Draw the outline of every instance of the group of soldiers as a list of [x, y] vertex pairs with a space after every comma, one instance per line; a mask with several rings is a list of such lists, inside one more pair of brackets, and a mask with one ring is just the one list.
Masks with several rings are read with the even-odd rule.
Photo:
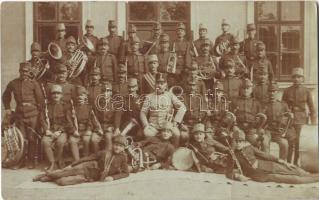
[[[128, 144], [126, 137], [130, 136], [146, 154], [155, 160], [151, 168], [169, 168], [173, 154], [179, 147], [192, 148], [202, 164], [216, 172], [224, 172], [228, 165], [215, 153], [220, 151], [231, 155], [232, 160], [241, 163], [235, 167], [242, 175], [251, 176], [251, 168], [256, 169], [255, 165], [256, 155], [291, 168], [287, 161], [298, 165], [299, 153], [299, 138], [302, 125], [307, 124], [310, 116], [312, 124], [317, 122], [315, 109], [310, 90], [302, 86], [304, 75], [302, 68], [293, 68], [292, 73], [293, 86], [285, 89], [281, 101], [278, 94], [280, 90], [276, 82], [271, 62], [267, 57], [265, 43], [256, 39], [256, 28], [254, 24], [247, 24], [247, 38], [242, 42], [230, 33], [230, 24], [224, 19], [221, 25], [223, 33], [213, 42], [207, 38], [207, 27], [203, 24], [199, 25], [199, 39], [190, 42], [186, 38], [186, 26], [180, 22], [176, 28], [176, 39], [172, 40], [163, 30], [160, 23], [155, 23], [150, 40], [141, 40], [137, 35], [137, 27], [131, 24], [128, 28], [128, 37], [127, 41], [117, 34], [116, 21], [110, 20], [108, 24], [109, 36], [100, 38], [94, 37], [94, 25], [90, 19], [85, 25], [86, 32], [85, 36], [92, 43], [94, 51], [82, 45], [81, 49], [87, 56], [87, 62], [84, 69], [77, 77], [70, 79], [70, 60], [81, 44], [72, 36], [65, 38], [66, 30], [64, 24], [57, 24], [56, 29], [57, 38], [53, 42], [62, 49], [62, 59], [47, 58], [50, 68], [37, 80], [32, 74], [43, 56], [41, 45], [35, 42], [31, 46], [31, 60], [20, 63], [20, 77], [11, 81], [7, 86], [2, 97], [5, 109], [5, 115], [13, 118], [16, 125], [22, 132], [27, 142], [24, 157], [14, 168], [21, 168], [26, 162], [31, 170], [38, 164], [39, 139], [49, 164], [47, 170], [52, 176], [42, 176], [36, 180], [57, 180], [60, 185], [71, 184], [91, 180], [111, 180], [128, 176], [127, 159], [122, 153]], [[66, 148], [73, 156], [73, 166], [97, 159], [98, 169], [93, 175], [83, 165], [80, 170], [54, 171], [58, 168], [64, 169]], [[248, 141], [251, 148], [239, 156], [233, 152], [242, 141]], [[269, 154], [271, 141], [278, 143], [280, 151], [279, 159]], [[15, 112], [11, 108], [12, 93], [16, 103]], [[195, 162], [198, 171], [204, 169]], [[121, 174], [115, 177], [111, 174]]]

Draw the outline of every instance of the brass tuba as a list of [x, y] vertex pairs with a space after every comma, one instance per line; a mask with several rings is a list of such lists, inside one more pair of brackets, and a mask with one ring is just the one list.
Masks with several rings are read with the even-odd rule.
[[82, 43], [78, 46], [76, 50], [72, 56], [69, 60], [67, 60], [66, 64], [69, 69], [69, 72], [68, 79], [71, 80], [79, 76], [82, 71], [83, 71], [88, 60], [88, 56], [87, 55], [84, 51], [80, 50], [84, 47], [85, 47], [91, 51], [94, 52], [95, 50], [95, 48], [92, 42], [85, 36], [83, 36], [82, 39]]

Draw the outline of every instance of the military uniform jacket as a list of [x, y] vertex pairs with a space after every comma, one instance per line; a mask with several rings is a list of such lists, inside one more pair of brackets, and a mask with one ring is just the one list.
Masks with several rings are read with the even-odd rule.
[[216, 58], [212, 56], [199, 55], [196, 59], [196, 61], [200, 70], [201, 69], [208, 67], [206, 68], [210, 68], [213, 69], [217, 71], [219, 68], [218, 63]]
[[246, 60], [245, 56], [238, 54], [234, 54], [231, 52], [228, 53], [222, 56], [219, 62], [219, 69], [224, 70], [224, 64], [225, 60], [230, 59], [234, 61], [235, 63], [235, 74], [241, 76], [239, 75], [244, 75], [249, 73], [249, 71]]
[[102, 90], [102, 85], [100, 84], [92, 84], [90, 85], [89, 85], [87, 89], [88, 91], [88, 99], [90, 104], [93, 105], [94, 105], [93, 107], [95, 107], [95, 103], [96, 100], [99, 94], [101, 94]]
[[253, 97], [257, 100], [262, 104], [268, 102], [269, 98], [269, 92], [268, 90], [269, 84], [267, 83], [262, 84], [256, 83], [253, 89]]
[[44, 101], [43, 96], [41, 89], [39, 85], [36, 81], [30, 80], [23, 80], [19, 78], [18, 78], [9, 82], [2, 96], [2, 99], [4, 106], [5, 109], [8, 110], [11, 108], [10, 105], [12, 97], [12, 92], [17, 105], [16, 108], [16, 113], [17, 117], [24, 117], [22, 118], [34, 117], [38, 115]]
[[177, 58], [176, 67], [176, 74], [180, 74], [185, 70], [189, 69], [191, 65], [191, 56], [190, 52], [191, 46], [190, 42], [189, 42], [184, 39], [182, 40], [175, 40], [174, 42], [175, 46], [175, 50]]
[[141, 94], [147, 94], [151, 93], [155, 91], [155, 75], [154, 75], [149, 72], [148, 72], [143, 75], [142, 81], [140, 85]]
[[251, 39], [253, 38], [246, 38], [242, 43], [241, 41], [241, 45], [240, 52], [243, 52], [246, 58], [246, 59], [251, 60], [255, 59], [256, 57], [256, 48], [258, 40], [255, 38]]
[[107, 53], [109, 54], [104, 55], [100, 55], [100, 54], [96, 56], [96, 66], [100, 68], [102, 80], [108, 81], [112, 82], [117, 80], [117, 75], [118, 67], [116, 58], [114, 55]]
[[79, 131], [98, 131], [98, 127], [97, 122], [94, 116], [96, 114], [93, 114], [93, 109], [91, 105], [87, 103], [88, 104], [76, 104], [74, 105], [75, 113], [77, 118]]
[[113, 101], [106, 103], [104, 98], [101, 98], [97, 103], [98, 108], [95, 113], [98, 119], [101, 124], [104, 131], [109, 127], [113, 127], [118, 128], [120, 127], [120, 123], [121, 111], [120, 112], [119, 108], [116, 108], [116, 104]]
[[232, 76], [228, 76], [225, 78], [220, 80], [223, 85], [224, 90], [226, 98], [229, 98], [229, 100], [233, 100], [231, 99], [236, 98], [239, 96], [239, 93], [242, 83], [241, 79], [237, 78], [239, 77]]
[[167, 67], [170, 54], [170, 52], [160, 52], [157, 54], [158, 58], [159, 65], [158, 70], [158, 72], [165, 73], [167, 73]]
[[[208, 159], [213, 153], [217, 151], [222, 152], [227, 152], [228, 150], [228, 148], [224, 146], [224, 145], [219, 142], [215, 140], [210, 138], [206, 138], [203, 142], [199, 143], [195, 141], [191, 141], [191, 144], [202, 154]], [[200, 157], [202, 156], [197, 156], [201, 163], [205, 162], [203, 158]]]
[[256, 83], [256, 78], [258, 75], [259, 74], [268, 74], [268, 80], [270, 83], [273, 79], [274, 77], [274, 74], [271, 62], [265, 57], [260, 59], [255, 59], [252, 63], [250, 71], [252, 70], [252, 72], [253, 82]]
[[186, 111], [185, 105], [173, 94], [169, 92], [165, 92], [162, 94], [158, 95], [154, 92], [155, 93], [148, 94], [145, 98], [143, 105], [140, 112], [144, 112], [148, 117], [149, 115], [148, 121], [156, 127], [162, 127], [167, 121], [168, 115], [171, 115], [173, 111], [175, 114], [173, 121], [180, 123], [182, 122], [184, 115]]
[[214, 50], [216, 49], [215, 47], [217, 46], [222, 42], [228, 42], [229, 46], [230, 45], [234, 38], [234, 36], [230, 33], [224, 33], [220, 35], [216, 38], [215, 43]]
[[[207, 38], [203, 39], [200, 38], [194, 41], [194, 45], [198, 53], [201, 54], [201, 47], [203, 43], [204, 43]], [[209, 45], [210, 47], [210, 55], [213, 55], [213, 50], [214, 46], [212, 41], [211, 40]]]
[[120, 48], [122, 44], [123, 40], [123, 37], [121, 36], [116, 35], [112, 36], [113, 35], [108, 35], [106, 38], [108, 39], [109, 45], [109, 52], [115, 56], [115, 58], [118, 58], [120, 52]]
[[113, 92], [116, 94], [122, 95], [124, 96], [128, 94], [128, 82], [126, 81], [119, 81], [113, 85]]
[[308, 117], [309, 117], [306, 111], [306, 107], [308, 107], [310, 115], [311, 122], [312, 124], [316, 124], [317, 123], [317, 119], [315, 106], [314, 104], [312, 95], [309, 89], [301, 85], [299, 86], [293, 85], [286, 89], [285, 90], [283, 94], [282, 101], [286, 102], [293, 113], [294, 115], [294, 123], [297, 124], [308, 124]]
[[61, 101], [57, 103], [53, 102], [49, 102], [47, 106], [48, 110], [48, 115], [50, 124], [48, 125], [46, 121], [46, 117], [44, 108], [41, 114], [41, 124], [44, 130], [50, 130], [54, 132], [56, 131], [60, 131], [64, 132], [68, 134], [73, 134], [75, 130], [75, 128], [73, 122], [72, 114], [69, 106], [65, 103]]
[[145, 60], [143, 55], [139, 53], [135, 54], [131, 53], [133, 54], [129, 54], [126, 58], [127, 62], [127, 71], [129, 79], [131, 77], [137, 78], [147, 72], [147, 67], [145, 64]]
[[97, 44], [99, 39], [97, 38], [99, 37], [95, 37], [97, 36], [85, 34], [84, 36], [86, 36], [92, 43], [96, 50], [97, 48]]
[[[125, 61], [125, 57], [131, 53], [131, 48], [130, 50], [131, 46], [130, 48], [131, 39], [129, 37], [127, 40], [123, 42], [120, 48], [120, 52], [118, 61], [120, 62], [118, 63], [124, 63]], [[143, 51], [143, 44], [141, 40], [140, 47], [140, 51], [143, 55], [144, 52]], [[137, 37], [138, 39], [138, 36], [134, 36]]]
[[46, 89], [46, 93], [48, 97], [50, 94], [50, 89], [53, 84], [57, 84], [61, 86], [62, 86], [62, 91], [63, 95], [62, 100], [67, 103], [71, 102], [70, 101], [70, 100], [74, 100], [76, 96], [75, 85], [74, 85], [70, 83], [67, 82], [63, 83], [47, 83]]
[[141, 104], [141, 100], [139, 95], [134, 95], [136, 96], [130, 95], [126, 95], [124, 98], [124, 109], [121, 116], [122, 116], [121, 121], [126, 121], [126, 122], [133, 118], [139, 121], [140, 119], [139, 114], [140, 116]]
[[184, 116], [184, 121], [187, 125], [191, 125], [192, 126], [197, 123], [204, 123], [207, 115], [208, 107], [204, 97], [199, 94], [184, 94], [182, 100], [183, 98], [183, 102], [185, 105], [187, 110]]
[[144, 44], [143, 53], [144, 51], [146, 53], [149, 49], [145, 47], [150, 45], [148, 44], [149, 45], [145, 45], [150, 42], [154, 43], [150, 46], [153, 46], [149, 52], [148, 54], [150, 55], [153, 54], [158, 54], [160, 51], [159, 38], [150, 38], [147, 43], [145, 40]]

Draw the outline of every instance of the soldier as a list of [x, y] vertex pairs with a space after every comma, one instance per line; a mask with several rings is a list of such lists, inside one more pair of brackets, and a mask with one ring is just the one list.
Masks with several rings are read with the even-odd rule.
[[95, 105], [95, 102], [97, 97], [101, 92], [102, 88], [101, 77], [101, 73], [100, 68], [95, 68], [91, 71], [90, 76], [90, 85], [89, 83], [87, 90], [88, 88], [88, 98], [89, 102], [91, 105]]
[[267, 81], [272, 82], [272, 81], [274, 78], [274, 74], [271, 62], [270, 61], [266, 56], [266, 47], [264, 43], [260, 41], [257, 44], [257, 55], [256, 59], [252, 62], [250, 71], [251, 81], [252, 79], [254, 83], [258, 81], [256, 80], [258, 75], [266, 73], [267, 75]]
[[185, 33], [186, 28], [184, 23], [179, 23], [176, 29], [177, 39], [173, 41], [173, 46], [175, 47], [176, 57], [177, 55], [176, 68], [176, 72], [174, 76], [175, 79], [178, 84], [183, 78], [183, 76], [185, 76], [191, 65], [191, 53], [190, 55], [191, 47], [191, 43], [185, 39], [186, 31]]
[[228, 59], [232, 59], [235, 63], [235, 75], [240, 78], [249, 78], [249, 68], [248, 68], [245, 56], [239, 54], [240, 43], [238, 38], [236, 37], [234, 37], [230, 45], [231, 51], [226, 54], [224, 54], [221, 58], [219, 62], [219, 69], [223, 70], [224, 68], [224, 61]]
[[155, 136], [160, 128], [169, 121], [173, 123], [174, 131], [173, 137], [172, 141], [175, 147], [179, 147], [180, 140], [185, 140], [183, 139], [189, 137], [185, 135], [180, 135], [179, 131], [177, 127], [182, 121], [184, 115], [186, 111], [185, 105], [173, 94], [167, 91], [167, 81], [164, 73], [158, 73], [155, 78], [156, 84], [156, 89], [154, 93], [148, 94], [145, 98], [143, 105], [141, 109], [140, 116], [144, 129], [144, 135], [147, 137], [151, 136]]
[[93, 151], [97, 152], [99, 148], [99, 143], [102, 139], [102, 137], [104, 137], [106, 146], [106, 150], [111, 150], [112, 148], [112, 138], [120, 134], [120, 121], [121, 113], [119, 108], [116, 108], [116, 102], [113, 101], [112, 94], [113, 96], [112, 88], [112, 84], [109, 82], [104, 82], [102, 88], [102, 92], [98, 97], [96, 101], [97, 110], [96, 113], [97, 118], [101, 125], [103, 131], [103, 135], [102, 135], [98, 133], [93, 133], [92, 138], [92, 142], [95, 150]]
[[[302, 83], [304, 80], [304, 72], [302, 68], [293, 68], [292, 73], [293, 85], [285, 89], [282, 97], [282, 101], [286, 102], [294, 115], [294, 121], [293, 125], [295, 129], [296, 133], [296, 138], [294, 148], [294, 164], [297, 165], [299, 157], [299, 141], [302, 125], [307, 124], [310, 117], [311, 124], [317, 124], [316, 108], [314, 104], [312, 95], [310, 90], [302, 85]], [[307, 106], [309, 110], [309, 114], [307, 114], [306, 110]]]
[[[35, 81], [30, 79], [29, 75], [31, 68], [31, 63], [27, 62], [22, 62], [19, 68], [20, 77], [10, 81], [3, 93], [2, 97], [3, 105], [4, 103], [5, 115], [10, 119], [12, 115], [17, 126], [22, 133], [24, 137], [27, 142], [26, 149], [23, 150], [24, 156], [21, 162], [16, 166], [14, 166], [14, 169], [20, 169], [24, 163], [28, 161], [28, 168], [32, 169], [36, 166], [38, 162], [37, 148], [37, 135], [35, 130], [37, 130], [39, 112], [40, 112], [43, 102], [43, 96], [39, 84]], [[16, 104], [15, 112], [13, 114], [11, 111], [11, 107], [12, 93]]]
[[66, 41], [65, 37], [66, 33], [66, 29], [64, 23], [58, 23], [56, 26], [56, 38], [53, 42], [59, 45], [59, 46], [63, 52], [66, 50]]
[[[277, 83], [273, 82], [269, 88], [269, 98], [267, 103], [264, 107], [263, 113], [265, 113], [267, 117], [267, 123], [268, 125], [266, 130], [269, 130], [271, 134], [271, 140], [279, 145], [279, 158], [287, 161], [288, 151], [288, 141], [292, 141], [294, 134], [295, 136], [294, 130], [288, 127], [289, 120], [292, 120], [292, 114], [289, 109], [287, 103], [278, 101], [278, 91], [279, 89]], [[291, 159], [292, 150], [290, 147], [289, 152], [290, 161]], [[286, 129], [288, 130], [283, 130]]]
[[147, 68], [145, 64], [144, 57], [139, 51], [139, 48], [140, 40], [136, 37], [130, 41], [130, 53], [126, 56], [127, 68], [127, 74], [128, 78], [137, 78], [139, 82], [140, 85], [142, 81], [143, 74], [147, 72]]
[[[31, 45], [31, 59], [26, 62], [31, 62], [31, 74], [30, 72], [31, 77], [29, 78], [36, 80], [36, 77], [37, 73], [41, 73], [40, 65], [42, 65], [45, 67], [48, 62], [48, 58], [45, 56], [40, 55], [42, 54], [41, 46], [39, 43], [35, 42], [34, 41]], [[50, 77], [46, 70], [45, 74], [44, 74], [36, 81], [40, 82], [44, 82], [48, 81], [49, 77]]]
[[153, 54], [147, 56], [148, 72], [144, 74], [141, 84], [140, 83], [141, 88], [140, 88], [142, 96], [144, 94], [148, 94], [155, 91], [155, 77], [158, 72], [159, 62], [158, 64], [158, 59], [157, 55]]
[[268, 79], [268, 74], [263, 71], [261, 71], [256, 77], [256, 82], [253, 89], [253, 97], [257, 100], [262, 104], [268, 102], [269, 98], [269, 90], [268, 92], [269, 86], [269, 82], [267, 81]]
[[108, 24], [108, 28], [109, 34], [106, 38], [108, 40], [109, 44], [109, 52], [115, 56], [115, 58], [119, 58], [120, 52], [120, 48], [122, 44], [123, 40], [123, 37], [118, 35], [117, 34], [117, 26], [114, 20], [109, 20]]
[[109, 48], [110, 48], [108, 39], [106, 38], [101, 38], [99, 41], [98, 46], [98, 50], [94, 66], [100, 68], [101, 72], [102, 80], [104, 81], [108, 81], [112, 82], [117, 80], [117, 70], [118, 66], [117, 62], [116, 57], [109, 52]]
[[269, 132], [264, 130], [264, 127], [266, 123], [267, 118], [262, 112], [262, 108], [259, 102], [252, 98], [252, 90], [253, 84], [249, 79], [245, 79], [240, 87], [240, 92], [238, 98], [233, 100], [230, 104], [230, 111], [234, 113], [237, 119], [237, 123], [239, 128], [245, 132], [246, 136], [246, 140], [250, 142], [253, 145], [257, 147], [261, 147], [262, 151], [269, 152], [269, 146], [271, 137]]
[[[230, 49], [229, 48], [230, 43], [231, 45], [231, 41], [233, 41], [234, 37], [230, 32], [229, 34], [230, 24], [226, 19], [222, 19], [221, 28], [223, 33], [217, 37], [215, 41], [214, 52], [216, 56], [221, 56], [221, 54], [226, 53], [228, 53]], [[216, 47], [222, 44], [223, 44], [224, 44], [225, 47], [224, 52], [219, 52], [215, 51], [218, 49]]]
[[169, 35], [164, 33], [165, 34], [161, 34], [160, 37], [159, 41], [160, 45], [159, 48], [160, 48], [158, 53], [157, 54], [159, 65], [158, 71], [162, 73], [167, 73], [167, 68], [170, 52], [169, 52], [170, 50]]
[[94, 154], [90, 156], [84, 157], [79, 160], [74, 162], [69, 166], [62, 170], [58, 170], [39, 175], [34, 178], [33, 181], [40, 181], [44, 182], [53, 181], [61, 186], [78, 184], [86, 182], [101, 181], [107, 182], [123, 178], [129, 176], [129, 172], [127, 162], [127, 156], [125, 153], [126, 138], [123, 136], [118, 136], [113, 138], [113, 143], [114, 145], [111, 152], [105, 150]]
[[240, 52], [243, 52], [246, 58], [248, 67], [251, 68], [251, 65], [253, 61], [257, 56], [256, 49], [258, 40], [257, 40], [255, 36], [256, 34], [256, 28], [255, 24], [247, 24], [247, 32], [248, 36], [245, 40], [241, 42], [241, 45]]
[[[73, 123], [71, 111], [69, 106], [62, 101], [63, 92], [61, 85], [51, 85], [50, 90], [50, 100], [48, 104], [44, 110], [41, 114], [41, 124], [44, 130], [45, 130], [45, 134], [42, 139], [42, 144], [46, 155], [51, 165], [48, 167], [48, 171], [51, 171], [55, 169], [57, 163], [59, 168], [64, 168], [63, 153], [64, 145], [66, 144], [68, 135], [76, 134], [76, 130]], [[55, 147], [56, 151], [56, 157], [54, 156], [53, 147]]]
[[90, 147], [92, 132], [99, 132], [101, 135], [103, 132], [100, 126], [99, 128], [98, 122], [92, 107], [88, 101], [88, 92], [83, 86], [78, 86], [76, 91], [77, 93], [77, 98], [72, 108], [72, 112], [73, 118], [75, 124], [76, 130], [69, 138], [69, 142], [71, 150], [73, 156], [75, 161], [80, 160], [79, 146], [79, 142], [82, 141], [83, 143], [83, 156], [88, 156], [90, 151]]
[[128, 90], [127, 72], [126, 68], [127, 67], [123, 64], [119, 64], [118, 81], [115, 85], [114, 83], [113, 91], [116, 95], [117, 94], [124, 96], [127, 95], [129, 93]]
[[209, 48], [210, 55], [213, 55], [213, 48], [214, 46], [212, 41], [210, 41], [207, 36], [208, 30], [206, 25], [201, 23], [200, 25], [199, 23], [199, 39], [195, 40], [194, 43], [194, 44], [196, 48], [198, 53], [201, 54], [202, 49], [201, 48], [201, 47], [204, 42], [208, 42], [206, 40], [208, 39], [209, 41], [209, 46], [210, 50]]
[[88, 19], [86, 22], [85, 28], [86, 32], [84, 35], [86, 37], [91, 41], [94, 46], [95, 49], [97, 49], [98, 39], [99, 41], [98, 36], [97, 38], [94, 34], [94, 26], [92, 20]]
[[[123, 42], [122, 45], [120, 49], [120, 53], [119, 62], [121, 63], [125, 63], [125, 57], [129, 54], [131, 50], [130, 46], [131, 42], [134, 39], [138, 39], [139, 41], [139, 37], [137, 35], [137, 27], [135, 25], [131, 24], [128, 27], [128, 39]], [[141, 42], [139, 45], [139, 49], [141, 50], [143, 49], [141, 49], [143, 45]], [[141, 53], [143, 52], [141, 51], [140, 51]]]
[[235, 76], [235, 62], [232, 60], [225, 60], [224, 62], [224, 66], [226, 77], [220, 80], [223, 85], [225, 95], [228, 101], [230, 101], [234, 98], [238, 97], [240, 88], [242, 83], [242, 80]]
[[163, 31], [162, 32], [162, 27], [160, 22], [156, 22], [153, 27], [151, 39], [150, 37], [149, 41], [145, 41], [144, 44], [142, 52], [144, 55], [151, 54], [157, 54], [160, 50], [159, 44], [160, 42], [160, 37]]

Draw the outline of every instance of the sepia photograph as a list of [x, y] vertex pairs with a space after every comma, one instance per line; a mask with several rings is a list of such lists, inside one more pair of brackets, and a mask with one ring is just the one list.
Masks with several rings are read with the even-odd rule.
[[318, 3], [313, 1], [131, 1], [1, 1], [1, 197], [6, 200], [96, 200], [160, 200], [164, 199], [181, 200], [298, 200], [308, 200], [319, 199], [318, 71]]

